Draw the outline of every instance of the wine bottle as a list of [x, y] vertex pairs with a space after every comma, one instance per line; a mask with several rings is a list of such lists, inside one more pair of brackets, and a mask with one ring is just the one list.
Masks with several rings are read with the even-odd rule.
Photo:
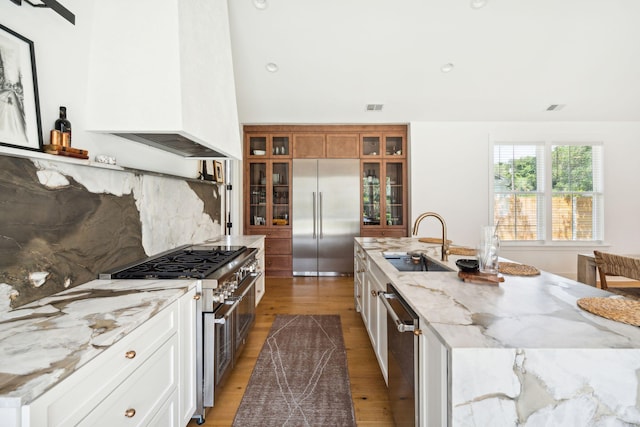
[[66, 107], [60, 105], [59, 110], [59, 118], [55, 121], [54, 128], [62, 133], [62, 140], [68, 143], [62, 145], [71, 145], [71, 123], [67, 118], [66, 111]]

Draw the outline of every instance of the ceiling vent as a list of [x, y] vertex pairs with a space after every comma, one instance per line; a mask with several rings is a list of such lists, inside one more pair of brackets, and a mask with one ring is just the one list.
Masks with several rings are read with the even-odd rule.
[[546, 110], [549, 111], [558, 111], [562, 110], [565, 106], [565, 104], [552, 104], [548, 106]]
[[366, 111], [382, 111], [383, 105], [384, 104], [367, 104], [366, 107]]

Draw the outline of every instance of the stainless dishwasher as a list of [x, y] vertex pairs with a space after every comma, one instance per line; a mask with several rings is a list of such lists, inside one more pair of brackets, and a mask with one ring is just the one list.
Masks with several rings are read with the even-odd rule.
[[413, 426], [419, 425], [418, 387], [419, 363], [418, 365], [419, 347], [418, 338], [420, 334], [418, 316], [401, 297], [397, 291], [391, 284], [387, 284], [387, 292], [380, 292], [378, 296], [387, 310], [388, 377], [388, 387], [390, 402], [396, 427]]

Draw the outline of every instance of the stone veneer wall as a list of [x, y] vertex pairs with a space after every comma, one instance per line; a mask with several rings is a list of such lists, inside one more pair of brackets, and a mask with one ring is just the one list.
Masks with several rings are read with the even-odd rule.
[[58, 162], [0, 156], [0, 313], [71, 287], [96, 279], [99, 273], [184, 244], [201, 242], [221, 235], [222, 204], [218, 185], [206, 182]]

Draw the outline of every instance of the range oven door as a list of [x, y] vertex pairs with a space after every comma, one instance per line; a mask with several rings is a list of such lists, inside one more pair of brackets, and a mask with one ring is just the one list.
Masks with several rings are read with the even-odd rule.
[[210, 313], [204, 313], [203, 318], [204, 323], [203, 362], [203, 403], [205, 407], [213, 407], [214, 403], [214, 390], [221, 382], [225, 376], [226, 372], [231, 371], [234, 354], [234, 337], [235, 333], [234, 322], [234, 312], [235, 306], [224, 304], [216, 312]]
[[203, 403], [205, 407], [213, 407], [215, 390], [224, 383], [244, 345], [247, 336], [255, 320], [255, 283], [261, 273], [256, 273], [248, 276], [241, 282], [235, 294], [213, 312], [203, 314], [204, 331], [203, 346]]
[[255, 282], [257, 278], [249, 277], [245, 280], [248, 282], [246, 287], [242, 287], [242, 293], [240, 294], [238, 303], [234, 315], [234, 330], [235, 334], [234, 353], [234, 366], [235, 362], [245, 345], [247, 336], [255, 321]]

